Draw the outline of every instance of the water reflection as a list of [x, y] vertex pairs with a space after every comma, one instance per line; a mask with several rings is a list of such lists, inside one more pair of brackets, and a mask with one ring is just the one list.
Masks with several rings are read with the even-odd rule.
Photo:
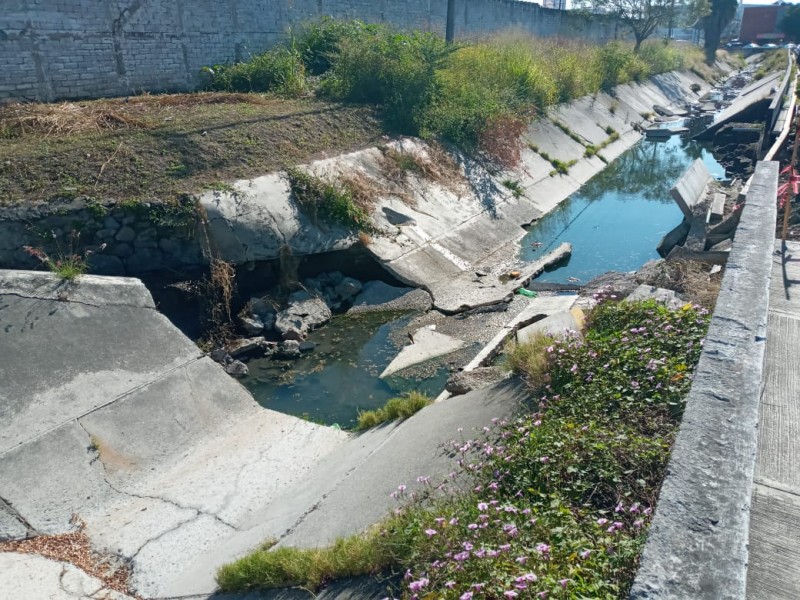
[[637, 269], [648, 260], [659, 257], [655, 249], [662, 236], [681, 222], [682, 214], [671, 198], [669, 190], [694, 159], [701, 159], [715, 178], [722, 179], [725, 175], [724, 169], [703, 144], [676, 136], [664, 141], [643, 140], [623, 154], [554, 211], [533, 225], [523, 240], [520, 258], [526, 261], [534, 260], [566, 240], [573, 244], [573, 255], [565, 266], [539, 277], [537, 281], [567, 282], [567, 278], [577, 278], [584, 282], [607, 271], [628, 271]]

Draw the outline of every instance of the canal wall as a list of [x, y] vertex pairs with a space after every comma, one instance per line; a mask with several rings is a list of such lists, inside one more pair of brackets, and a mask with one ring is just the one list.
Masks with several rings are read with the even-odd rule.
[[[515, 287], [499, 284], [499, 276], [516, 267], [519, 240], [525, 235], [525, 226], [547, 213], [642, 138], [640, 130], [649, 123], [643, 115], [652, 115], [654, 105], [678, 106], [708, 89], [709, 84], [692, 72], [673, 72], [656, 76], [644, 82], [618, 86], [611, 94], [600, 93], [554, 107], [522, 135], [520, 164], [511, 170], [489, 172], [485, 165], [450, 149], [453, 172], [439, 180], [411, 174], [400, 188], [387, 173], [385, 149], [372, 148], [311, 163], [301, 168], [330, 180], [356, 177], [374, 198], [371, 216], [374, 232], [362, 237], [341, 226], [319, 223], [297, 207], [284, 172], [233, 182], [230, 191], [208, 191], [197, 197], [198, 211], [191, 203], [175, 208], [154, 204], [77, 199], [0, 208], [0, 268], [37, 268], [40, 260], [24, 247], [40, 248], [53, 258], [66, 253], [87, 254], [91, 273], [113, 275], [136, 275], [165, 269], [185, 273], [207, 264], [211, 255], [239, 266], [278, 259], [285, 246], [297, 257], [344, 250], [361, 243], [397, 280], [431, 291], [438, 309], [454, 313], [465, 307], [498, 302]], [[420, 139], [405, 138], [389, 142], [388, 147], [430, 162], [437, 151]], [[475, 270], [487, 273], [480, 281], [475, 281]], [[561, 173], [555, 165], [567, 166]]]
[[[306, 20], [329, 16], [444, 33], [448, 0], [202, 0], [189, 3], [185, 0], [36, 0], [5, 0], [0, 15], [0, 102], [117, 96], [144, 92], [192, 90], [200, 83], [201, 67], [241, 60], [265, 50], [286, 38], [288, 30]], [[535, 3], [512, 0], [470, 0], [456, 3], [455, 30], [458, 37], [484, 35], [511, 28], [526, 31], [537, 36], [555, 36], [602, 41], [619, 36], [614, 23], [595, 16], [589, 19], [569, 12], [543, 8]]]
[[672, 451], [668, 469], [631, 595], [632, 599], [682, 600], [686, 598], [714, 600], [744, 599], [748, 559], [748, 530], [756, 453], [758, 412], [763, 382], [765, 348], [775, 226], [778, 171], [778, 162], [759, 162], [750, 184], [742, 215], [728, 260], [720, 292], [687, 401], [685, 413]]

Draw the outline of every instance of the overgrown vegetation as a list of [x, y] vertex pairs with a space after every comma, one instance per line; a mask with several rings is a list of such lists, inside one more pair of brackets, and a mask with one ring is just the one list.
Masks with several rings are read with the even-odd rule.
[[369, 197], [370, 190], [359, 186], [359, 179], [354, 177], [342, 179], [341, 181], [329, 181], [294, 167], [290, 167], [287, 171], [292, 197], [312, 219], [323, 222], [336, 223], [358, 231], [370, 231], [372, 227], [369, 216], [369, 204], [375, 199]]
[[432, 402], [431, 398], [421, 393], [412, 390], [405, 395], [388, 400], [384, 406], [378, 409], [359, 412], [357, 419], [357, 423], [356, 430], [363, 431], [391, 421], [400, 420], [405, 420]]
[[[645, 43], [637, 55], [631, 45], [615, 42], [601, 46], [561, 40], [542, 40], [519, 34], [499, 35], [487, 40], [447, 46], [442, 39], [430, 33], [397, 31], [385, 26], [325, 19], [304, 25], [284, 48], [275, 49], [246, 63], [213, 68], [212, 87], [231, 91], [253, 88], [253, 81], [267, 84], [257, 89], [283, 93], [284, 82], [306, 71], [321, 76], [316, 92], [328, 98], [382, 106], [386, 127], [395, 132], [447, 140], [465, 150], [496, 159], [505, 167], [519, 159], [518, 139], [529, 119], [545, 110], [548, 106], [631, 81], [639, 81], [655, 73], [683, 68], [689, 59], [702, 62], [702, 56], [697, 49], [666, 45], [661, 42]], [[288, 70], [283, 59], [292, 55], [295, 66]], [[291, 91], [303, 88], [299, 85], [291, 84]]]
[[315, 588], [333, 578], [384, 571], [405, 572], [402, 596], [459, 599], [532, 597], [563, 598], [626, 598], [645, 537], [708, 322], [708, 312], [688, 305], [673, 312], [653, 302], [621, 303], [607, 301], [590, 314], [584, 338], [572, 337], [559, 341], [536, 338], [531, 349], [514, 349], [511, 363], [528, 380], [535, 401], [530, 411], [509, 422], [498, 421], [487, 437], [453, 440], [452, 446], [462, 470], [436, 482], [423, 475], [416, 480], [422, 491], [412, 492], [403, 484], [392, 495], [400, 500], [400, 509], [373, 529], [322, 550], [294, 550], [281, 553], [259, 551], [220, 570], [218, 580], [224, 591], [299, 584]]
[[659, 263], [658, 268], [647, 271], [647, 277], [641, 282], [657, 287], [673, 290], [690, 301], [713, 312], [721, 286], [723, 271], [712, 273], [709, 265], [698, 261], [684, 260], [672, 260]]
[[68, 249], [63, 249], [59, 243], [57, 234], [53, 231], [46, 239], [55, 245], [55, 251], [50, 255], [42, 247], [23, 246], [23, 252], [39, 260], [42, 265], [61, 279], [65, 281], [73, 281], [85, 273], [88, 268], [88, 258], [96, 251], [102, 251], [105, 247], [105, 243], [96, 248], [87, 248], [82, 252], [78, 252], [80, 231], [72, 231], [69, 236]]
[[785, 71], [788, 64], [788, 51], [784, 49], [777, 49], [769, 52], [762, 60], [753, 76], [754, 80], [759, 80], [771, 73], [777, 71]]

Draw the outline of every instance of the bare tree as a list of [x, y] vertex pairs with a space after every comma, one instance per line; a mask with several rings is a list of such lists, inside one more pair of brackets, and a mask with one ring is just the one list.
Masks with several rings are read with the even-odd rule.
[[638, 52], [642, 43], [655, 32], [656, 28], [668, 22], [675, 8], [675, 0], [577, 0], [576, 7], [598, 14], [607, 14], [612, 16], [632, 32], [635, 42], [634, 52]]

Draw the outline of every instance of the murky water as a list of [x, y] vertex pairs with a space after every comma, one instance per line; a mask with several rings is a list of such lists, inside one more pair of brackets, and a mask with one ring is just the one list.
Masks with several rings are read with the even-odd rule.
[[664, 141], [644, 140], [624, 153], [556, 209], [533, 225], [521, 243], [520, 259], [531, 262], [564, 242], [570, 242], [574, 249], [567, 265], [541, 275], [536, 281], [565, 283], [576, 279], [585, 282], [607, 271], [634, 271], [649, 260], [658, 258], [656, 247], [663, 236], [682, 221], [682, 213], [670, 196], [670, 189], [685, 170], [697, 158], [702, 159], [711, 174], [720, 180], [725, 177], [724, 169], [705, 146], [676, 136]]
[[327, 424], [337, 424], [344, 428], [352, 427], [360, 410], [373, 409], [384, 405], [387, 400], [412, 389], [434, 396], [443, 390], [449, 371], [443, 366], [435, 369], [433, 375], [420, 380], [393, 377], [383, 381], [378, 376], [402, 348], [403, 341], [393, 334], [408, 324], [415, 314], [377, 313], [357, 316], [336, 315], [331, 322], [321, 329], [310, 334], [308, 339], [317, 344], [316, 349], [298, 360], [284, 361], [265, 359], [252, 360], [248, 363], [249, 375], [241, 381], [264, 407]]

